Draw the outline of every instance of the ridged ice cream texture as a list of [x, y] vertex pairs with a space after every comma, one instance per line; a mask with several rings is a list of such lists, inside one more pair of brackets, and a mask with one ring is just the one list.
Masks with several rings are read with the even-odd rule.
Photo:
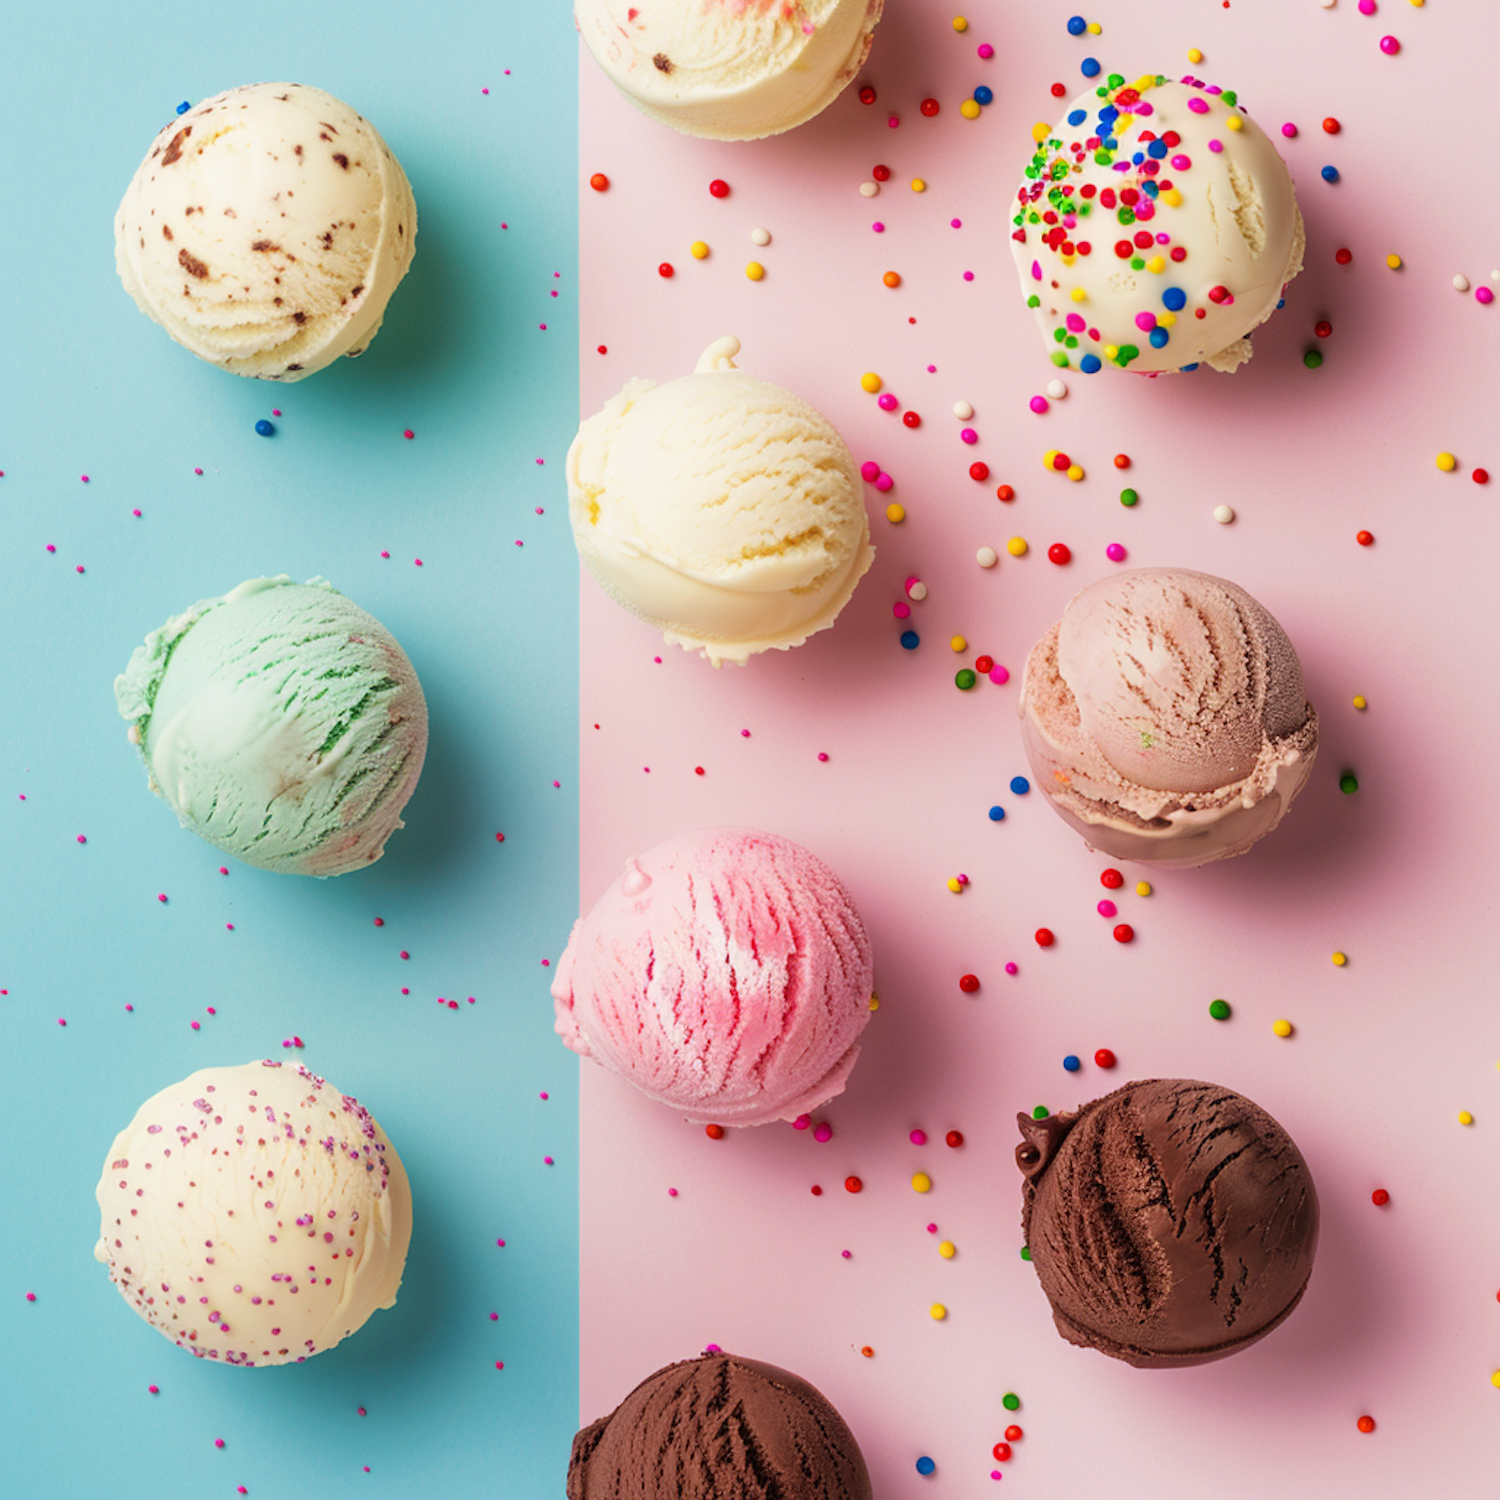
[[1276, 620], [1249, 594], [1229, 581], [1183, 569], [1147, 569], [1113, 575], [1082, 590], [1028, 656], [1019, 703], [1025, 746], [1039, 786], [1057, 811], [1094, 846], [1116, 857], [1187, 867], [1238, 854], [1277, 825], [1311, 772], [1319, 729], [1294, 648]]
[[873, 963], [870, 941], [852, 898], [832, 870], [810, 851], [780, 836], [733, 828], [707, 830], [670, 840], [633, 859], [574, 928], [552, 983], [557, 1031], [569, 1048], [598, 1062], [693, 1122], [747, 1126], [795, 1118], [841, 1093], [860, 1052], [859, 1038], [870, 1017]]
[[[1276, 310], [1286, 286], [1302, 268], [1306, 236], [1289, 171], [1271, 141], [1228, 92], [1198, 83], [1149, 75], [1119, 89], [1094, 89], [1075, 97], [1062, 120], [1038, 146], [1015, 204], [1011, 243], [1023, 297], [1032, 306], [1053, 362], [1060, 368], [1124, 367], [1138, 373], [1174, 372], [1200, 363], [1231, 373], [1254, 352], [1248, 335]], [[1130, 240], [1130, 257], [1118, 256], [1116, 245]], [[1158, 348], [1151, 343], [1153, 328], [1166, 338]], [[1137, 196], [1128, 205], [1118, 197], [1127, 190]], [[1107, 138], [1117, 143], [1113, 150], [1098, 149]]]
[[663, 1367], [634, 1388], [613, 1413], [590, 1424], [574, 1437], [567, 1481], [566, 1500], [705, 1500], [720, 1496], [741, 1500], [871, 1500], [872, 1490], [865, 1461], [852, 1431], [827, 1398], [805, 1379], [776, 1366], [719, 1352]]
[[247, 581], [223, 597], [201, 600], [148, 636], [114, 686], [118, 707], [146, 764], [151, 788], [172, 807], [182, 825], [243, 862], [273, 871], [323, 876], [347, 873], [379, 859], [420, 776], [427, 743], [427, 709], [415, 669], [384, 626], [319, 578], [299, 585], [284, 575]]
[[412, 262], [417, 225], [415, 205], [407, 176], [377, 131], [352, 108], [318, 88], [289, 83], [246, 85], [209, 98], [164, 126], [126, 191], [115, 220], [116, 263], [122, 282], [139, 307], [195, 355], [237, 375], [297, 381], [340, 358], [361, 354], [380, 328], [388, 301]]
[[571, 526], [580, 555], [601, 586], [624, 608], [662, 631], [667, 643], [698, 651], [716, 666], [726, 661], [742, 664], [759, 651], [791, 648], [833, 623], [874, 559], [860, 476], [848, 447], [829, 421], [794, 393], [739, 371], [732, 362], [740, 341], [727, 336], [707, 348], [693, 374], [660, 385], [638, 378], [582, 424], [566, 458]]
[[200, 1358], [247, 1366], [296, 1363], [334, 1346], [396, 1300], [412, 1231], [412, 1198], [400, 1157], [366, 1108], [298, 1065], [266, 1061], [200, 1070], [148, 1099], [110, 1147], [97, 1192], [102, 1221], [95, 1255], [132, 1308], [163, 1335]]
[[1278, 1326], [1300, 1302], [1312, 1271], [1319, 1229], [1319, 1202], [1307, 1162], [1285, 1129], [1256, 1103], [1227, 1088], [1196, 1080], [1158, 1079], [1129, 1084], [1074, 1111], [1040, 1120], [1017, 1116], [1024, 1139], [1016, 1158], [1025, 1177], [1022, 1226], [1032, 1263], [1052, 1306], [1058, 1331], [1071, 1342], [1145, 1368], [1201, 1364], [1238, 1352]]
[[604, 72], [628, 100], [645, 113], [685, 133], [721, 140], [750, 140], [789, 130], [821, 112], [852, 80], [868, 56], [884, 0], [643, 0], [575, 0], [575, 18], [580, 34]]

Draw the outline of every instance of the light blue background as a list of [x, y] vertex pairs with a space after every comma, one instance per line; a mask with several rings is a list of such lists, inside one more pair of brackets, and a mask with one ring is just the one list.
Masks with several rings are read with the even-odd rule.
[[[4, 227], [0, 253], [0, 612], [8, 650], [0, 760], [0, 1163], [0, 1488], [7, 1497], [139, 1497], [333, 1495], [560, 1496], [577, 1412], [576, 1062], [553, 1037], [544, 959], [559, 952], [577, 904], [576, 563], [568, 535], [561, 462], [576, 423], [576, 40], [567, 7], [473, 4], [183, 8], [68, 2], [6, 9], [0, 32]], [[201, 1066], [292, 1055], [371, 1107], [408, 1164], [417, 1222], [399, 1303], [341, 1346], [300, 1367], [246, 1371], [192, 1360], [132, 1314], [91, 1256], [100, 1221], [92, 1192], [112, 1138], [149, 1094]], [[418, 667], [433, 719], [427, 769], [383, 861], [370, 870], [324, 882], [266, 874], [221, 858], [150, 795], [110, 691], [133, 646], [170, 614], [253, 575], [324, 576], [390, 627]], [[112, 217], [131, 174], [174, 107], [240, 83], [285, 78], [323, 86], [373, 120], [413, 180], [419, 218], [416, 260], [368, 354], [289, 387], [238, 379], [201, 364], [136, 311], [113, 272]], [[270, 441], [252, 430], [276, 406], [284, 412]]]

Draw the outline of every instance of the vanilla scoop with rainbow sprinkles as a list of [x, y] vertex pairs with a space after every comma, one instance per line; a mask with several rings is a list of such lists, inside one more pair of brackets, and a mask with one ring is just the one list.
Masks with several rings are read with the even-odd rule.
[[1252, 356], [1249, 335], [1279, 307], [1286, 285], [1302, 268], [1305, 231], [1288, 170], [1269, 138], [1244, 112], [1235, 94], [1191, 77], [1176, 81], [1149, 74], [1127, 85], [1123, 75], [1111, 74], [1104, 84], [1076, 98], [1057, 128], [1035, 127], [1036, 148], [1017, 196], [1011, 243], [1026, 304], [1035, 312], [1055, 366], [1092, 374], [1109, 365], [1147, 375], [1211, 367], [1231, 373]]

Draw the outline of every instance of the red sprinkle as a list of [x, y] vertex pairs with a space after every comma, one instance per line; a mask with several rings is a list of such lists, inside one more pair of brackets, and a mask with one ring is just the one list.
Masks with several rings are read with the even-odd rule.
[[1322, 127], [1325, 132], [1331, 134], [1338, 134], [1341, 128], [1340, 123], [1335, 117], [1327, 117], [1322, 122]]
[[1035, 942], [1042, 947], [1050, 947], [1055, 943], [1055, 937], [1051, 930], [1044, 927], [1036, 930], [1035, 935]]
[[986, 463], [977, 461], [969, 467], [970, 477], [976, 481], [982, 482], [988, 479], [990, 471]]
[[981, 987], [976, 974], [964, 974], [959, 981], [959, 989], [965, 993], [974, 993]]
[[1124, 876], [1119, 870], [1111, 867], [1104, 870], [1101, 874], [1100, 879], [1101, 885], [1108, 889], [1118, 889], [1124, 884]]
[[717, 198], [723, 198], [729, 195], [729, 184], [721, 179], [715, 179], [709, 183], [709, 190], [712, 195]]
[[1128, 455], [1122, 453], [1115, 455], [1113, 462], [1116, 468], [1121, 469], [1127, 469], [1131, 467], [1131, 460]]
[[1341, 248], [1336, 251], [1335, 258], [1337, 263], [1341, 265], [1346, 265], [1350, 263], [1352, 259], [1352, 252], [1346, 248]]
[[930, 118], [936, 116], [940, 111], [940, 103], [934, 98], [929, 97], [923, 99], [920, 105], [920, 111], [922, 115]]
[[964, 1138], [961, 1132], [954, 1130], [949, 1130], [945, 1136], [945, 1144], [951, 1148], [958, 1148], [962, 1146], [964, 1142]]
[[1374, 1431], [1376, 1426], [1375, 1420], [1370, 1415], [1362, 1415], [1357, 1422], [1357, 1429], [1362, 1433], [1368, 1434]]
[[1053, 97], [1061, 98], [1066, 96], [1067, 90], [1065, 85], [1059, 81], [1050, 86]]
[[915, 428], [921, 426], [921, 418], [917, 412], [909, 410], [903, 414], [903, 423], [909, 428]]
[[891, 175], [890, 169], [884, 165], [877, 164], [872, 170], [872, 177], [878, 182], [883, 182], [889, 179]]
[[1132, 941], [1135, 934], [1132, 926], [1123, 923], [1116, 926], [1113, 930], [1114, 939], [1121, 943], [1128, 943]]
[[1059, 566], [1068, 564], [1071, 559], [1070, 549], [1063, 543], [1055, 543], [1050, 546], [1047, 554], [1050, 561]]
[[993, 1455], [996, 1460], [1003, 1462], [1009, 1460], [1012, 1455], [1012, 1450], [1010, 1444], [1003, 1442], [998, 1442], [992, 1449]]
[[847, 1192], [856, 1194], [862, 1191], [863, 1184], [860, 1178], [856, 1176], [850, 1176], [845, 1179], [844, 1185]]
[[1113, 1068], [1117, 1062], [1115, 1054], [1109, 1049], [1100, 1049], [1096, 1051], [1094, 1060], [1097, 1066], [1103, 1069]]
[[866, 85], [859, 89], [858, 96], [861, 103], [867, 105], [871, 105], [876, 101], [877, 95], [873, 87]]
[[1015, 494], [1014, 488], [1007, 484], [1002, 484], [997, 489], [996, 493], [999, 500], [1006, 503], [1013, 501]]
[[1372, 545], [1375, 539], [1372, 533], [1366, 530], [1361, 530], [1356, 535], [1356, 541], [1362, 546], [1368, 546]]
[[1489, 480], [1489, 475], [1487, 470], [1483, 468], [1475, 468], [1471, 475], [1473, 482], [1480, 484], [1486, 484]]
[[664, 278], [670, 278], [675, 274], [674, 267], [669, 263], [664, 262], [659, 265], [658, 270], [659, 275]]
[[975, 662], [975, 671], [982, 675], [988, 675], [994, 665], [993, 658], [987, 655], [980, 655]]
[[1004, 1434], [1005, 1439], [1012, 1443], [1018, 1441], [1024, 1436], [1023, 1431], [1019, 1426], [1011, 1425], [1006, 1428]]
[[1376, 1206], [1383, 1206], [1389, 1202], [1390, 1196], [1389, 1192], [1382, 1188], [1374, 1191], [1371, 1196], [1372, 1203]]
[[725, 1130], [722, 1126], [715, 1124], [709, 1124], [705, 1126], [705, 1133], [709, 1139], [715, 1140], [719, 1140], [723, 1138], [725, 1134]]
[[1325, 338], [1330, 337], [1333, 331], [1331, 323], [1326, 320], [1320, 320], [1315, 324], [1314, 333], [1319, 338]]
[[596, 191], [601, 192], [607, 190], [610, 184], [609, 178], [604, 173], [593, 173], [589, 180], [590, 187]]

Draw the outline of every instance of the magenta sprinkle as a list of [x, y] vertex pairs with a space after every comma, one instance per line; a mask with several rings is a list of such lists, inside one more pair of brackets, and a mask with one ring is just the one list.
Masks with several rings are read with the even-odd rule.
[[893, 479], [889, 474], [883, 473], [875, 480], [875, 488], [882, 493], [887, 492], [893, 487]]
[[1475, 299], [1482, 304], [1487, 305], [1491, 304], [1494, 300], [1494, 293], [1489, 287], [1481, 286], [1475, 289]]
[[1018, 973], [1018, 966], [1013, 962], [1007, 962], [1004, 967], [1006, 973], [1013, 976]]
[[824, 1121], [818, 1123], [813, 1132], [814, 1139], [820, 1143], [825, 1143], [832, 1138], [833, 1132], [832, 1126], [828, 1122]]
[[807, 1114], [801, 1114], [792, 1121], [792, 1128], [801, 1131], [808, 1129], [811, 1124], [811, 1117]]
[[1118, 562], [1124, 560], [1126, 556], [1126, 550], [1120, 543], [1110, 543], [1106, 549], [1106, 555], [1110, 560]]
[[927, 1140], [927, 1136], [924, 1130], [918, 1129], [913, 1129], [908, 1136], [912, 1144], [919, 1145], [925, 1144]]
[[994, 49], [992, 45], [986, 43], [980, 45], [977, 49], [977, 54], [979, 58], [987, 60], [994, 56]]

